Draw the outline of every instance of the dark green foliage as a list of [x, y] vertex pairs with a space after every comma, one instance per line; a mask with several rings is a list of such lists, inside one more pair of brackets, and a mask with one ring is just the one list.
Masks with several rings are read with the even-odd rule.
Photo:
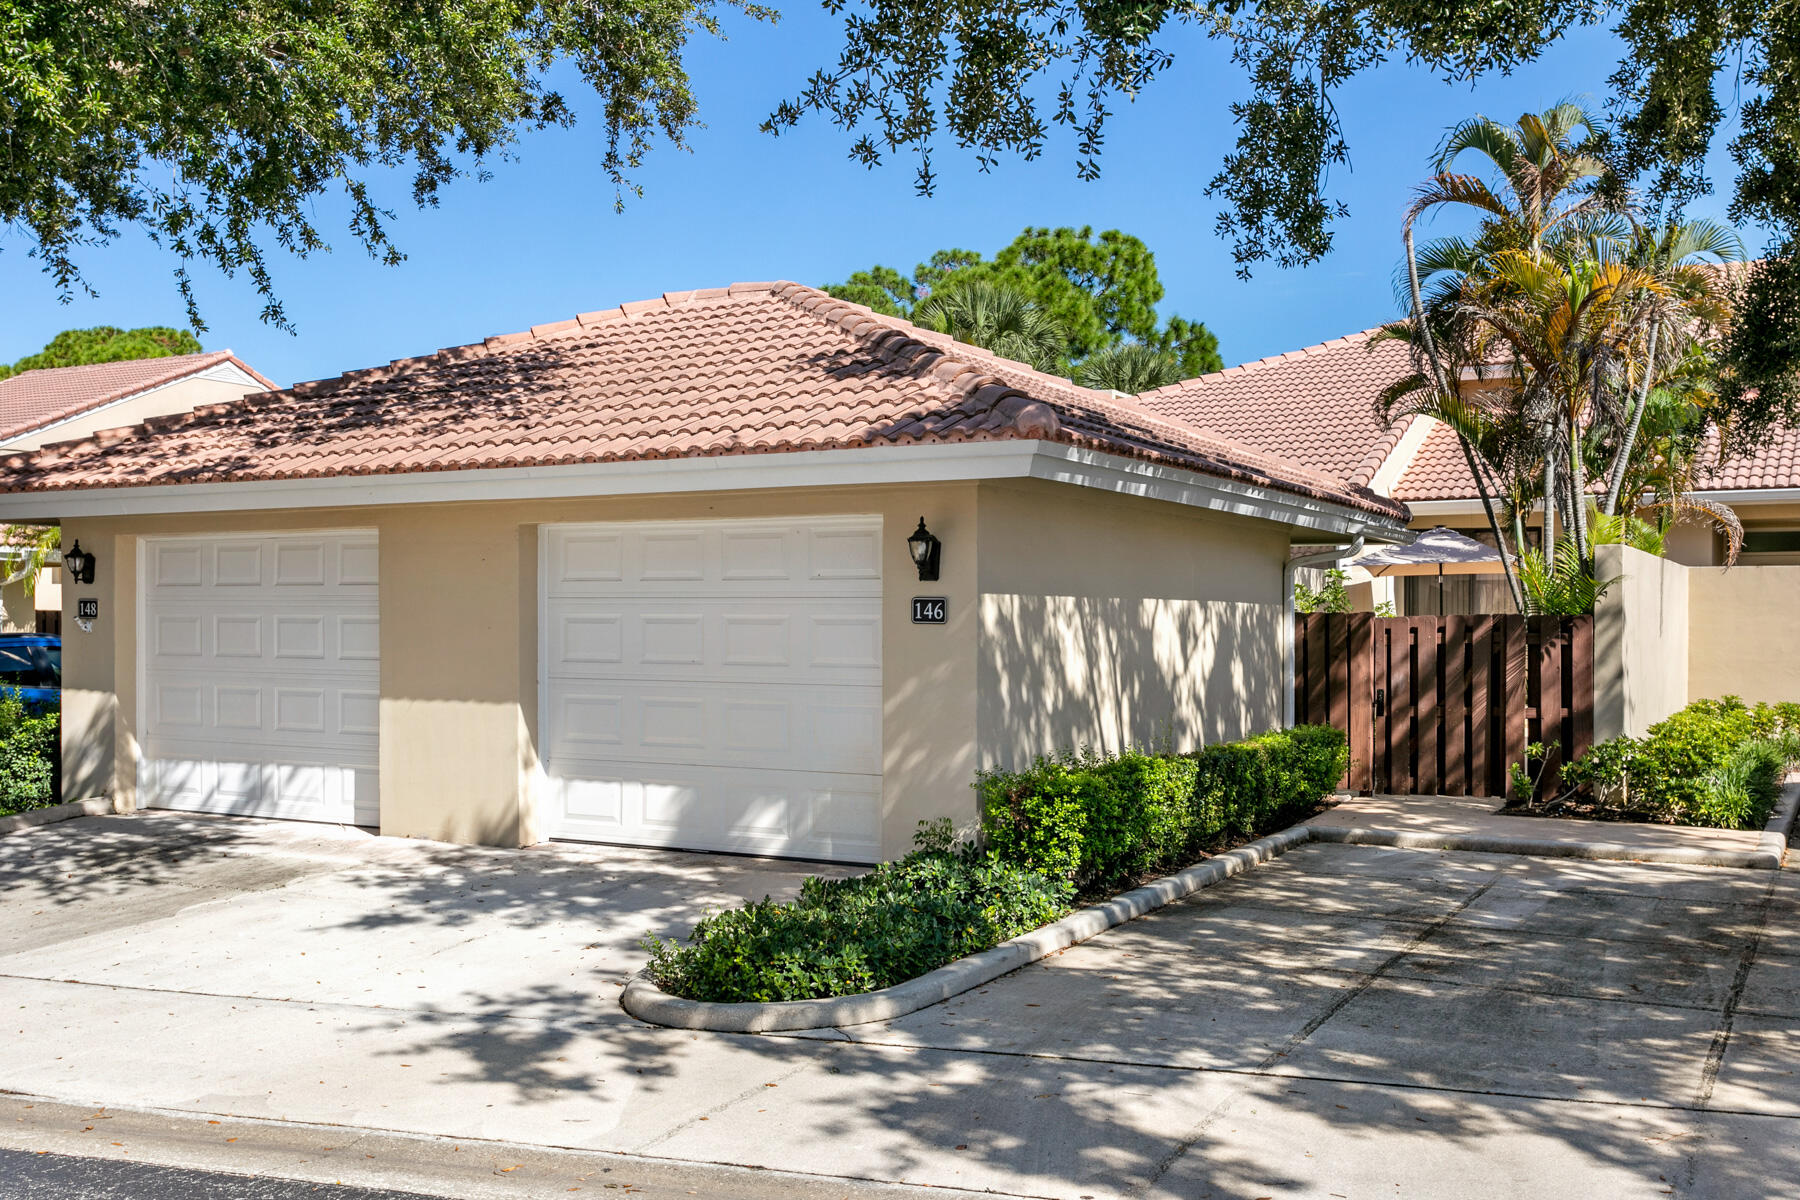
[[945, 850], [943, 838], [922, 830], [922, 848], [901, 860], [845, 880], [805, 879], [798, 900], [784, 904], [767, 899], [710, 916], [698, 923], [686, 947], [672, 941], [648, 940], [650, 977], [665, 991], [692, 999], [725, 1002], [794, 1000], [863, 993], [899, 983], [1038, 927], [1063, 915], [1071, 895], [1066, 883], [1046, 879], [970, 846]]
[[54, 711], [38, 715], [30, 713], [16, 690], [0, 688], [0, 816], [60, 803], [55, 791], [54, 760], [60, 749], [58, 714]]
[[1001, 858], [1046, 875], [1070, 880], [1081, 894], [1109, 893], [1154, 873], [1180, 866], [1224, 841], [1258, 836], [1301, 817], [1332, 789], [1348, 767], [1344, 735], [1330, 727], [1304, 726], [1239, 742], [1220, 744], [1183, 756], [1152, 755], [1134, 751], [1112, 756], [1076, 755], [1040, 760], [1020, 772], [984, 772], [977, 781], [986, 843]]
[[88, 329], [62, 331], [40, 352], [22, 358], [10, 366], [0, 365], [0, 379], [23, 371], [200, 353], [203, 347], [191, 332], [167, 327], [147, 327], [130, 330], [102, 326]]
[[1352, 603], [1346, 588], [1347, 574], [1343, 569], [1331, 568], [1324, 572], [1324, 586], [1316, 590], [1309, 587], [1301, 579], [1296, 578], [1293, 586], [1295, 611], [1302, 614], [1319, 613], [1347, 613], [1351, 611]]
[[175, 278], [199, 329], [186, 263], [199, 259], [226, 273], [245, 271], [265, 298], [264, 319], [284, 323], [264, 253], [272, 245], [302, 256], [328, 247], [316, 213], [343, 205], [351, 238], [380, 261], [401, 260], [386, 231], [392, 216], [371, 194], [376, 181], [396, 168], [409, 172], [416, 203], [431, 206], [446, 183], [505, 157], [521, 130], [571, 124], [576, 108], [549, 84], [560, 64], [591, 87], [601, 131], [591, 153], [622, 193], [658, 133], [679, 146], [698, 117], [683, 58], [691, 35], [718, 32], [718, 18], [731, 7], [767, 17], [768, 10], [730, 0], [436, 0], [428, 4], [394, 4], [379, 0], [159, 0], [155, 3], [92, 3], [87, 0], [0, 0], [0, 223], [20, 231], [63, 297], [84, 288], [77, 255], [134, 225], [185, 264]]
[[1731, 419], [1719, 422], [1724, 454], [1754, 453], [1775, 431], [1800, 425], [1800, 261], [1795, 258], [1796, 245], [1791, 243], [1754, 264], [1736, 291], [1733, 322], [1720, 353], [1721, 378], [1720, 397]]
[[1643, 738], [1619, 737], [1598, 745], [1562, 771], [1561, 782], [1566, 789], [1589, 789], [1598, 796], [1661, 820], [1725, 828], [1756, 829], [1766, 823], [1787, 766], [1800, 758], [1800, 703], [1745, 705], [1739, 698], [1729, 696], [1719, 700], [1699, 700], [1650, 728]]
[[1047, 368], [1065, 374], [1113, 349], [1137, 347], [1157, 361], [1153, 372], [1139, 362], [1133, 374], [1151, 381], [1149, 387], [1221, 369], [1217, 338], [1200, 323], [1174, 316], [1160, 325], [1154, 306], [1165, 296], [1153, 254], [1140, 239], [1117, 230], [1027, 228], [989, 261], [975, 251], [952, 248], [937, 251], [908, 277], [885, 265], [853, 273], [842, 283], [825, 286], [828, 293], [893, 316], [912, 317], [916, 306], [932, 292], [980, 283], [998, 285], [1021, 296], [1057, 325], [1065, 344]]
[[[1766, 224], [1784, 241], [1800, 233], [1800, 30], [1788, 8], [1754, 0], [1636, 0], [1617, 6], [1562, 0], [1497, 0], [1482, 4], [1381, 0], [1229, 0], [1207, 5], [1049, 0], [825, 0], [845, 21], [843, 49], [767, 121], [782, 130], [815, 111], [852, 135], [851, 159], [871, 166], [898, 152], [917, 155], [920, 191], [934, 187], [932, 152], [944, 143], [973, 150], [982, 171], [1004, 156], [1039, 157], [1059, 124], [1070, 131], [1075, 168], [1083, 179], [1097, 176], [1107, 120], [1176, 61], [1171, 49], [1192, 27], [1229, 48], [1249, 93], [1229, 104], [1237, 139], [1208, 191], [1223, 202], [1216, 230], [1232, 240], [1241, 269], [1269, 259], [1288, 267], [1317, 261], [1332, 249], [1334, 226], [1348, 211], [1334, 196], [1332, 169], [1350, 160], [1343, 100], [1360, 77], [1404, 61], [1446, 82], [1470, 84], [1529, 64], [1577, 30], [1605, 25], [1626, 44], [1607, 89], [1619, 130], [1606, 155], [1621, 175], [1613, 190], [1639, 178], [1676, 204], [1709, 189], [1704, 173], [1707, 152], [1734, 114], [1743, 126], [1728, 148], [1737, 166], [1733, 220]], [[1417, 116], [1390, 113], [1389, 124]]]
[[797, 901], [782, 905], [769, 899], [708, 917], [697, 925], [687, 945], [649, 938], [649, 977], [666, 992], [701, 1001], [779, 1001], [854, 994], [890, 986], [1039, 927], [1060, 916], [1077, 894], [1109, 893], [1190, 862], [1225, 842], [1259, 835], [1305, 816], [1335, 785], [1349, 763], [1344, 736], [1330, 727], [1304, 726], [1181, 756], [1130, 751], [1116, 755], [1084, 754], [1040, 760], [1021, 772], [985, 772], [976, 781], [982, 805], [983, 844], [955, 846], [948, 820], [921, 824], [914, 854], [847, 880], [806, 879]]

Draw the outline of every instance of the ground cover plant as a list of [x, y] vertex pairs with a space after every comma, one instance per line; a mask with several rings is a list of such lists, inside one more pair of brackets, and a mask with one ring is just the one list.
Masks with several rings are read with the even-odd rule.
[[983, 772], [976, 781], [982, 821], [976, 837], [958, 844], [948, 819], [921, 825], [913, 854], [840, 881], [807, 878], [794, 902], [759, 901], [705, 917], [685, 944], [649, 937], [649, 978], [664, 990], [690, 999], [714, 1001], [784, 1001], [854, 994], [894, 985], [1054, 921], [1079, 900], [1105, 896], [1291, 823], [1312, 812], [1348, 769], [1343, 733], [1328, 727], [1305, 726], [1181, 755], [1132, 749], [1121, 753], [1082, 752], [1040, 759], [1024, 770]]
[[1734, 829], [1760, 829], [1765, 825], [1777, 801], [1784, 777], [1800, 760], [1800, 703], [1748, 705], [1735, 696], [1699, 700], [1651, 727], [1642, 738], [1618, 737], [1597, 745], [1561, 772], [1558, 794], [1536, 807], [1544, 811], [1563, 811], [1584, 804], [1597, 816]]
[[0, 816], [56, 804], [55, 756], [59, 747], [59, 716], [55, 711], [33, 715], [16, 690], [0, 690]]

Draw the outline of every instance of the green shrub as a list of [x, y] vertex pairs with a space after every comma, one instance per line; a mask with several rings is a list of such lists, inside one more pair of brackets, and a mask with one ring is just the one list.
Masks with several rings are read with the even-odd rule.
[[779, 1001], [856, 994], [893, 985], [1041, 926], [1061, 915], [1078, 893], [1112, 892], [1150, 875], [1185, 865], [1223, 841], [1259, 835], [1304, 816], [1334, 787], [1349, 763], [1344, 736], [1330, 727], [1303, 727], [1179, 756], [1131, 750], [1114, 756], [1087, 752], [1039, 760], [1022, 771], [981, 773], [976, 780], [982, 819], [982, 843], [955, 846], [948, 821], [921, 822], [914, 854], [846, 880], [806, 879], [795, 902], [759, 901], [699, 921], [687, 944], [648, 938], [650, 979], [670, 994], [708, 1001]]
[[0, 816], [56, 804], [55, 758], [59, 751], [59, 717], [55, 711], [33, 716], [15, 689], [0, 689]]
[[[805, 879], [798, 900], [780, 904], [768, 898], [700, 920], [686, 945], [648, 938], [650, 978], [665, 991], [691, 999], [723, 1002], [796, 1000], [862, 993], [896, 984], [1055, 920], [1065, 912], [1071, 896], [1067, 882], [1048, 880], [968, 845], [952, 850], [924, 849], [859, 876], [841, 880]], [[922, 831], [921, 842], [935, 842], [930, 833]]]
[[986, 772], [978, 777], [984, 843], [1002, 859], [1047, 876], [1069, 880], [1080, 894], [1109, 893], [1158, 871], [1185, 864], [1207, 848], [1227, 840], [1254, 837], [1300, 818], [1334, 787], [1349, 765], [1343, 733], [1327, 726], [1304, 726], [1178, 756], [1129, 751], [1111, 757], [1088, 753], [1041, 760], [1020, 772]]
[[1699, 700], [1651, 727], [1642, 738], [1619, 737], [1593, 747], [1585, 756], [1564, 768], [1560, 779], [1565, 789], [1590, 789], [1598, 796], [1621, 795], [1629, 808], [1664, 820], [1726, 828], [1759, 829], [1768, 819], [1787, 769], [1800, 757], [1800, 703], [1747, 705], [1735, 696]]

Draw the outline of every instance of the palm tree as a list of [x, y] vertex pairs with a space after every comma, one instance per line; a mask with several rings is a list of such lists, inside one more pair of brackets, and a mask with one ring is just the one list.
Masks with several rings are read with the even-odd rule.
[[1178, 382], [1181, 377], [1180, 367], [1173, 356], [1139, 343], [1125, 343], [1104, 349], [1083, 359], [1076, 371], [1076, 381], [1089, 388], [1119, 392], [1133, 395]]
[[[1646, 349], [1636, 380], [1636, 395], [1608, 475], [1608, 489], [1600, 512], [1615, 515], [1651, 389], [1694, 364], [1694, 333], [1699, 329], [1724, 330], [1730, 323], [1730, 305], [1721, 271], [1709, 264], [1739, 261], [1743, 258], [1742, 243], [1733, 230], [1708, 220], [1669, 223], [1655, 230], [1634, 223], [1627, 261], [1656, 273], [1670, 302], [1652, 305]], [[1716, 371], [1686, 372], [1690, 383], [1699, 384], [1710, 399], [1713, 390], [1702, 382]]]
[[1024, 292], [989, 281], [979, 280], [942, 287], [914, 306], [911, 322], [1044, 371], [1056, 371], [1067, 348], [1068, 334], [1061, 322], [1036, 306]]

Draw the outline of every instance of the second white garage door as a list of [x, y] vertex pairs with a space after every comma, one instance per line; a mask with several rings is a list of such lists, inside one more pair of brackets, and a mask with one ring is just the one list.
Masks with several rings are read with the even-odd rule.
[[549, 784], [548, 823], [551, 837], [868, 862], [880, 855], [881, 773], [881, 535], [877, 517], [545, 526], [541, 534], [542, 747]]

